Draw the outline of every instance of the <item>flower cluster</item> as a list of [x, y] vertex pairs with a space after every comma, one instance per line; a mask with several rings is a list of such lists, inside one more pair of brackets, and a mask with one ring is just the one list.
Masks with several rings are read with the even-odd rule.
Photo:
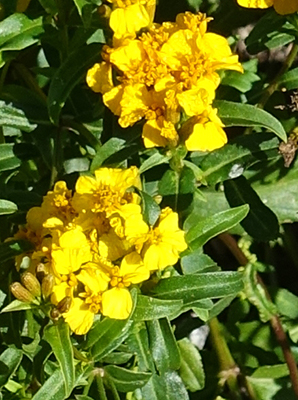
[[298, 0], [237, 0], [238, 4], [243, 7], [252, 8], [259, 8], [264, 9], [273, 6], [276, 12], [282, 15], [290, 14], [298, 11]]
[[[178, 261], [180, 252], [185, 250], [187, 246], [184, 237], [184, 232], [178, 227], [178, 215], [169, 208], [162, 209], [159, 217], [154, 226], [149, 226], [143, 219], [140, 197], [135, 190], [141, 189], [140, 177], [136, 166], [126, 169], [116, 169], [102, 168], [96, 171], [94, 176], [82, 176], [77, 179], [74, 195], [67, 187], [64, 181], [57, 182], [54, 187], [45, 197], [41, 206], [30, 209], [27, 215], [27, 224], [18, 231], [14, 238], [30, 240], [34, 247], [34, 251], [20, 257], [17, 262], [27, 261], [25, 287], [18, 283], [14, 283], [11, 288], [16, 297], [24, 301], [32, 301], [32, 287], [36, 288], [38, 284], [36, 277], [41, 281], [42, 295], [50, 301], [52, 310], [52, 317], [62, 315], [73, 331], [78, 334], [84, 334], [91, 328], [95, 314], [100, 314], [116, 319], [127, 319], [132, 309], [132, 300], [129, 287], [149, 279], [151, 274], [174, 264]], [[35, 288], [34, 295], [40, 292]]]
[[[217, 70], [229, 69], [243, 72], [237, 56], [233, 55], [226, 39], [218, 34], [207, 32], [207, 25], [210, 19], [203, 14], [186, 13], [177, 15], [175, 23], [166, 22], [161, 25], [154, 24], [136, 38], [127, 38], [118, 45], [113, 47], [105, 46], [102, 53], [103, 62], [95, 64], [87, 73], [87, 84], [96, 92], [102, 93], [104, 103], [115, 115], [119, 116], [119, 123], [123, 128], [131, 126], [141, 119], [145, 119], [142, 134], [145, 147], [163, 146], [175, 146], [180, 142], [184, 142], [188, 150], [209, 151], [223, 146], [227, 140], [222, 123], [217, 114], [217, 110], [212, 107], [216, 89], [221, 82]], [[113, 73], [116, 73], [116, 84], [114, 84]]]

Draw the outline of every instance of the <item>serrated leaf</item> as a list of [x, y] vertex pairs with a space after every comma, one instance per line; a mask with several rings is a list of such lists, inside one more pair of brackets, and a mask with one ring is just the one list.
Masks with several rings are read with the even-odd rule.
[[[186, 240], [189, 245], [189, 249], [197, 249], [204, 245], [207, 241], [221, 233], [226, 231], [230, 229], [236, 225], [244, 219], [247, 215], [249, 211], [249, 205], [242, 205], [242, 206], [233, 208], [229, 210], [219, 213], [201, 220], [198, 218], [195, 219], [192, 213], [186, 220], [184, 225], [184, 229], [187, 230], [186, 236]], [[200, 221], [194, 225], [191, 225], [198, 220]]]
[[56, 324], [47, 326], [44, 331], [44, 338], [50, 345], [56, 357], [61, 369], [65, 386], [65, 392], [68, 397], [73, 390], [75, 379], [75, 374], [74, 361], [73, 350], [70, 338], [70, 332], [69, 325], [60, 319]]
[[214, 107], [218, 108], [218, 114], [221, 119], [226, 126], [261, 127], [265, 128], [270, 131], [274, 133], [281, 139], [285, 142], [287, 141], [287, 136], [285, 131], [282, 125], [274, 116], [267, 112], [261, 109], [251, 105], [247, 104], [237, 103], [224, 100], [218, 100], [214, 102]]
[[275, 305], [267, 298], [265, 291], [261, 284], [258, 282], [257, 275], [257, 271], [255, 265], [250, 263], [246, 265], [244, 273], [244, 290], [247, 297], [250, 302], [257, 307], [262, 323], [268, 322], [271, 318], [277, 314], [277, 309]]
[[42, 16], [34, 20], [30, 20], [25, 14], [20, 13], [16, 13], [6, 18], [0, 22], [0, 51], [21, 50], [39, 41], [38, 36], [44, 31], [43, 27]]
[[232, 180], [228, 180], [224, 182], [224, 189], [227, 200], [232, 208], [245, 204], [249, 204], [249, 211], [245, 219], [241, 220], [241, 224], [248, 234], [260, 241], [267, 241], [276, 239], [279, 234], [279, 224], [276, 216], [261, 200], [257, 193], [252, 188], [244, 177], [242, 176]]
[[18, 209], [18, 208], [16, 204], [10, 201], [2, 199], [0, 199], [0, 215], [4, 215], [11, 214], [15, 213]]
[[64, 105], [66, 100], [74, 87], [84, 78], [88, 70], [99, 58], [100, 51], [102, 46], [97, 44], [90, 44], [90, 45], [77, 49], [69, 55], [65, 62], [61, 65], [54, 75], [50, 85], [48, 99], [48, 110], [51, 121], [57, 125], [58, 123], [61, 110]]
[[113, 381], [117, 390], [120, 392], [131, 392], [137, 389], [143, 387], [147, 383], [150, 378], [152, 374], [151, 373], [141, 372], [132, 371], [118, 366], [109, 365], [105, 367], [104, 366], [104, 370]]
[[149, 340], [149, 345], [150, 349], [156, 368], [161, 375], [171, 370], [176, 370], [180, 368], [180, 356], [178, 347], [170, 324], [167, 318], [162, 318], [162, 319], [147, 321], [147, 325]]
[[204, 299], [219, 298], [235, 294], [242, 290], [243, 288], [242, 274], [237, 272], [216, 272], [212, 273], [205, 273], [194, 275], [176, 276], [160, 280], [159, 282], [153, 291], [154, 296], [161, 299], [175, 299], [173, 300], [181, 299], [186, 303], [192, 302], [197, 300]]
[[177, 316], [183, 305], [183, 300], [162, 300], [147, 296], [139, 295], [138, 294], [136, 306], [132, 319], [135, 321], [145, 321], [157, 319], [167, 317], [170, 319]]
[[1, 371], [0, 372], [0, 387], [1, 387], [6, 384], [9, 380], [9, 379], [14, 373], [20, 364], [23, 356], [23, 354], [21, 350], [12, 347], [4, 350], [0, 356]]
[[180, 369], [179, 374], [187, 389], [192, 392], [198, 391], [203, 389], [205, 384], [205, 375], [203, 366], [200, 354], [193, 344], [186, 338], [182, 338], [184, 339], [178, 341], [178, 344], [181, 356], [181, 365]]

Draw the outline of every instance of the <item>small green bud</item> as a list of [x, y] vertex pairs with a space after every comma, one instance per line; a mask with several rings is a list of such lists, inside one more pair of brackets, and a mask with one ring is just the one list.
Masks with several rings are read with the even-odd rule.
[[21, 281], [22, 283], [31, 294], [35, 297], [40, 297], [41, 295], [41, 287], [39, 282], [35, 276], [31, 273], [30, 272], [26, 272], [21, 275]]
[[29, 303], [33, 302], [35, 299], [35, 297], [25, 288], [18, 282], [15, 282], [10, 285], [10, 289], [12, 293], [16, 298], [17, 299], [24, 302]]

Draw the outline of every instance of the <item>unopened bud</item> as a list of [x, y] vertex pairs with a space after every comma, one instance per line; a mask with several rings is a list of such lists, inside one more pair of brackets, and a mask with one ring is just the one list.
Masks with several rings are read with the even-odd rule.
[[50, 317], [55, 320], [58, 320], [59, 319], [61, 315], [57, 308], [53, 308], [50, 313]]
[[55, 283], [55, 278], [52, 274], [48, 274], [50, 275], [47, 275], [43, 278], [41, 288], [42, 286], [42, 294], [44, 299], [48, 298], [51, 294], [53, 290]]
[[31, 273], [30, 272], [26, 272], [21, 275], [21, 281], [22, 283], [31, 294], [36, 297], [40, 297], [41, 293], [41, 289], [40, 284], [36, 277]]
[[98, 10], [99, 15], [103, 18], [109, 19], [112, 11], [110, 7], [108, 5], [104, 4], [100, 5], [102, 6], [99, 6], [97, 10]]
[[18, 282], [15, 282], [10, 285], [10, 289], [12, 293], [16, 298], [17, 299], [24, 302], [29, 303], [33, 302], [35, 299], [35, 297], [25, 288]]
[[57, 306], [57, 310], [61, 313], [65, 313], [69, 311], [72, 302], [72, 298], [69, 296], [67, 296], [61, 300], [58, 304]]
[[46, 275], [47, 273], [45, 265], [43, 263], [39, 263], [36, 268], [36, 275], [40, 282], [41, 281], [42, 281]]

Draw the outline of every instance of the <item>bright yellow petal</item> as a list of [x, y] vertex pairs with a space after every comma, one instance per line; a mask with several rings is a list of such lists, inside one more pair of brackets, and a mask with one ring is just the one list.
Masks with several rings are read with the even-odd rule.
[[86, 268], [80, 271], [76, 278], [91, 290], [91, 292], [96, 293], [102, 292], [108, 288], [108, 283], [110, 280], [110, 276], [106, 274], [102, 271], [98, 269], [94, 268], [88, 267], [88, 265], [96, 265], [94, 264], [87, 264]]
[[113, 51], [110, 55], [110, 62], [116, 66], [119, 70], [125, 73], [132, 73], [137, 71], [146, 57], [146, 54], [144, 50], [143, 45], [140, 41], [136, 40], [130, 40], [122, 46], [121, 46], [113, 50]]
[[103, 101], [106, 106], [111, 110], [113, 114], [118, 115], [122, 114], [121, 113], [121, 109], [120, 104], [123, 94], [124, 85], [118, 85], [112, 89], [108, 92], [106, 92], [103, 96]]
[[110, 27], [114, 32], [116, 37], [122, 37], [127, 35], [132, 34], [149, 25], [151, 21], [147, 11], [145, 7], [138, 3], [130, 5], [125, 8], [118, 8], [114, 10], [111, 14], [110, 19]]
[[113, 319], [118, 319], [122, 320], [128, 318], [131, 312], [133, 303], [132, 304], [132, 299], [130, 293], [127, 289], [116, 287], [103, 293], [102, 298], [102, 313], [103, 315]]
[[[237, 0], [238, 4], [243, 7], [252, 8], [267, 8], [273, 5], [274, 0]], [[285, 0], [288, 1], [293, 1], [291, 0]]]
[[162, 129], [162, 127], [156, 119], [152, 119], [152, 120], [147, 121], [143, 127], [142, 133], [142, 137], [144, 142], [144, 146], [147, 148], [160, 147], [165, 147], [168, 143], [168, 141], [161, 135]]
[[85, 304], [83, 300], [79, 298], [75, 298], [71, 307], [69, 311], [63, 315], [64, 319], [69, 325], [72, 331], [77, 334], [80, 335], [86, 334], [90, 329], [93, 323], [94, 317], [94, 313], [89, 310], [89, 306]]
[[120, 273], [123, 278], [124, 285], [126, 283], [136, 284], [146, 280], [150, 278], [150, 273], [148, 269], [144, 266], [141, 256], [136, 252], [132, 252], [124, 257], [121, 263], [120, 269]]
[[124, 128], [131, 126], [138, 121], [142, 119], [145, 115], [148, 108], [148, 101], [149, 97], [148, 90], [145, 85], [141, 84], [135, 84], [133, 85], [129, 85], [124, 87], [123, 95], [121, 101], [121, 112], [119, 120], [119, 124]]
[[103, 94], [109, 91], [113, 88], [112, 71], [111, 64], [104, 62], [100, 64], [96, 63], [92, 68], [87, 71], [86, 81], [88, 85], [94, 92], [98, 92]]
[[131, 244], [123, 238], [119, 238], [119, 237], [112, 228], [108, 233], [102, 235], [99, 240], [98, 245], [99, 254], [103, 257], [111, 261], [114, 261], [122, 257], [129, 252], [131, 248]]

